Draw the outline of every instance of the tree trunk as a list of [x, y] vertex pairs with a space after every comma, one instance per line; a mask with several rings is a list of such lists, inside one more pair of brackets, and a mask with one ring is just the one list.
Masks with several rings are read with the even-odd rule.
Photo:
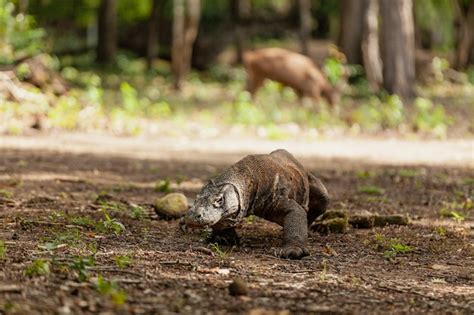
[[364, 0], [364, 10], [363, 31], [362, 48], [363, 62], [368, 82], [372, 91], [378, 91], [382, 82], [382, 64], [380, 56], [378, 17], [379, 13], [379, 5], [378, 0]]
[[187, 0], [187, 10], [185, 27], [184, 40], [184, 75], [190, 72], [191, 68], [193, 47], [196, 38], [198, 33], [201, 11], [201, 0]]
[[184, 16], [184, 0], [173, 0], [173, 14], [172, 37], [173, 35], [172, 44], [172, 69], [174, 76], [174, 88], [178, 90], [181, 88], [184, 66], [183, 67], [184, 57]]
[[237, 57], [237, 63], [241, 64], [243, 60], [243, 52], [247, 49], [248, 45], [245, 35], [245, 30], [244, 23], [249, 20], [250, 14], [250, 5], [249, 0], [232, 0], [231, 7], [231, 14], [235, 28], [235, 41]]
[[299, 33], [301, 42], [302, 52], [305, 56], [309, 54], [309, 41], [311, 37], [312, 20], [311, 13], [311, 0], [298, 0], [299, 20]]
[[18, 12], [24, 14], [27, 12], [29, 4], [29, 0], [19, 0], [18, 3]]
[[470, 1], [469, 7], [464, 7], [457, 0], [455, 4], [457, 13], [457, 17], [459, 25], [455, 65], [456, 69], [460, 70], [465, 69], [469, 62], [474, 62], [474, 1]]
[[363, 9], [364, 1], [360, 0], [342, 0], [341, 3], [340, 31], [339, 38], [339, 46], [341, 50], [345, 55], [349, 64], [362, 64], [361, 43], [362, 39], [363, 23], [362, 23], [364, 11]]
[[395, 93], [406, 99], [410, 98], [414, 96], [415, 74], [415, 51], [412, 0], [381, 0], [381, 13], [382, 17], [381, 38], [383, 69], [383, 81], [385, 89], [390, 93]]
[[111, 61], [114, 57], [116, 52], [117, 44], [117, 0], [102, 0], [98, 12], [98, 34], [97, 57], [97, 61], [103, 63], [107, 63]]
[[152, 10], [149, 18], [148, 25], [147, 51], [147, 68], [150, 69], [152, 68], [153, 60], [157, 57], [158, 53], [158, 36], [157, 32], [159, 16], [160, 4], [161, 4], [160, 0], [152, 0]]

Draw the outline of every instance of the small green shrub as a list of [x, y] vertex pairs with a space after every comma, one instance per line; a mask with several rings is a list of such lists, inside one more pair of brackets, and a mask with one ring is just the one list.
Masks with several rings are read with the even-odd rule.
[[99, 275], [97, 279], [96, 286], [95, 284], [96, 289], [100, 294], [105, 295], [110, 297], [114, 304], [118, 305], [122, 305], [126, 302], [127, 296], [126, 292], [120, 289], [115, 281], [109, 280], [106, 279]]
[[440, 105], [434, 105], [431, 100], [424, 98], [419, 97], [415, 101], [415, 113], [412, 124], [415, 131], [419, 131], [433, 134], [439, 137], [445, 137], [446, 135], [448, 126], [452, 123], [452, 118], [446, 114], [444, 108]]
[[376, 186], [362, 186], [357, 190], [361, 193], [372, 195], [382, 195], [385, 193], [384, 189], [380, 188]]
[[50, 262], [43, 259], [36, 259], [27, 267], [25, 271], [25, 275], [30, 277], [39, 276], [49, 275], [50, 273]]
[[115, 256], [114, 260], [118, 268], [123, 269], [125, 269], [133, 265], [133, 260], [131, 256], [127, 255], [118, 255], [120, 256]]

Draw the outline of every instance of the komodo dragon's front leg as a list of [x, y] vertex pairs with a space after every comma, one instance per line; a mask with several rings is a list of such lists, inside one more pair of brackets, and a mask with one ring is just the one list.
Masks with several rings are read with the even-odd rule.
[[283, 220], [283, 246], [280, 252], [280, 256], [284, 258], [299, 259], [310, 254], [306, 247], [306, 243], [308, 234], [307, 213], [297, 202], [287, 197], [280, 197], [275, 210], [281, 213], [284, 213]]

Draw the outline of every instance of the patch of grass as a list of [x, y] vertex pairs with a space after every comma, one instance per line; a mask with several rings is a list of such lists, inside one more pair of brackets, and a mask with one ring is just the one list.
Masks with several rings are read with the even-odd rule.
[[466, 185], [470, 186], [474, 186], [474, 178], [467, 178], [463, 180], [463, 183]]
[[167, 193], [171, 192], [171, 183], [169, 179], [164, 179], [166, 180], [161, 180], [156, 183], [155, 186], [154, 190], [157, 192], [162, 192]]
[[81, 282], [85, 281], [89, 279], [90, 274], [87, 268], [95, 265], [95, 259], [91, 256], [87, 257], [78, 257], [75, 259], [73, 261], [69, 266], [70, 269], [74, 272], [75, 276], [75, 278], [79, 280]]
[[81, 241], [82, 240], [82, 236], [81, 231], [75, 228], [71, 228], [73, 229], [68, 229], [64, 231], [57, 232], [57, 233], [49, 237], [42, 239], [48, 243], [45, 244], [46, 248], [54, 249], [60, 244], [67, 244], [73, 247], [77, 247]]
[[399, 169], [398, 175], [401, 177], [408, 178], [412, 178], [417, 176], [418, 174], [419, 173], [415, 170], [411, 169], [401, 169], [400, 171]]
[[436, 234], [437, 234], [441, 237], [447, 236], [446, 235], [446, 229], [444, 227], [440, 226], [435, 229]]
[[46, 260], [42, 259], [36, 259], [29, 265], [27, 267], [25, 271], [25, 275], [29, 277], [40, 276], [49, 275], [50, 273], [50, 262]]
[[120, 289], [115, 281], [111, 280], [108, 280], [103, 277], [99, 275], [96, 282], [95, 287], [98, 292], [103, 295], [110, 297], [113, 303], [118, 306], [122, 305], [126, 302], [127, 296], [126, 292]]
[[465, 220], [465, 215], [460, 211], [463, 210], [468, 210], [473, 207], [472, 206], [472, 201], [469, 200], [471, 199], [467, 199], [462, 203], [455, 201], [449, 203], [445, 203], [445, 205], [439, 211], [439, 215], [444, 218], [450, 218], [454, 220], [459, 223]]
[[112, 232], [116, 235], [118, 235], [122, 234], [125, 230], [125, 226], [119, 221], [115, 218], [111, 218], [107, 212], [105, 208], [101, 208], [104, 215], [104, 219], [102, 222], [102, 226], [105, 231]]
[[329, 268], [329, 264], [327, 260], [328, 259], [323, 259], [321, 263], [322, 266], [322, 270], [319, 275], [319, 279], [322, 283], [323, 282], [327, 280], [327, 276]]
[[211, 249], [221, 260], [225, 260], [228, 256], [228, 252], [221, 249], [220, 245], [217, 243], [211, 243], [210, 245]]
[[132, 219], [139, 220], [143, 219], [147, 217], [147, 213], [143, 208], [143, 207], [136, 205], [132, 205], [130, 208], [130, 216]]
[[360, 188], [359, 186], [358, 192], [361, 193], [372, 195], [383, 195], [385, 192], [385, 190], [379, 187], [375, 186], [361, 186]]
[[93, 228], [95, 228], [97, 224], [97, 221], [87, 216], [78, 216], [70, 219], [70, 223], [76, 225], [84, 227]]
[[115, 262], [118, 268], [123, 269], [125, 269], [133, 265], [133, 260], [131, 256], [129, 255], [119, 255], [114, 257]]
[[375, 233], [374, 240], [376, 245], [376, 249], [385, 251], [383, 253], [384, 257], [392, 261], [397, 255], [411, 252], [415, 250], [415, 248], [409, 245], [403, 243], [397, 238], [387, 238], [383, 235], [379, 233]]
[[356, 173], [356, 177], [360, 179], [374, 178], [376, 175], [377, 174], [373, 171], [369, 170], [362, 170], [364, 171], [359, 171]]
[[4, 260], [6, 258], [7, 252], [7, 247], [4, 241], [0, 241], [0, 260]]
[[12, 198], [13, 197], [13, 193], [10, 191], [4, 189], [0, 189], [0, 197], [8, 198]]

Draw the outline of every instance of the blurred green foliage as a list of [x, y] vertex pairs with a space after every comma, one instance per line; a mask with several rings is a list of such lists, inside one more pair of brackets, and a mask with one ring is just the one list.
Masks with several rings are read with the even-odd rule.
[[0, 65], [13, 63], [15, 60], [24, 58], [41, 53], [44, 49], [44, 43], [45, 31], [41, 28], [36, 27], [35, 20], [32, 16], [23, 14], [16, 14], [14, 4], [8, 0], [0, 0]]

